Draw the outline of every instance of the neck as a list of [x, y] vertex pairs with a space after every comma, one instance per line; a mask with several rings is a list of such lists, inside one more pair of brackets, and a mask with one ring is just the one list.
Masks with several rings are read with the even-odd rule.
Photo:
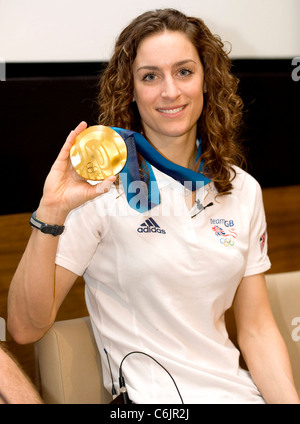
[[155, 149], [167, 159], [176, 164], [190, 169], [194, 168], [196, 157], [197, 152], [196, 145], [196, 135], [186, 134], [179, 137], [173, 137], [163, 136], [155, 137], [151, 136], [147, 138], [150, 143]]

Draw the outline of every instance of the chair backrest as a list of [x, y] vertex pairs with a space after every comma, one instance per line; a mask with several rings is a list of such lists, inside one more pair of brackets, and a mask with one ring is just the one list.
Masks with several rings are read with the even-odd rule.
[[292, 366], [296, 388], [300, 397], [300, 271], [294, 271], [294, 272], [267, 274], [266, 279], [269, 297], [272, 310], [279, 329], [285, 341], [289, 354]]
[[103, 385], [101, 364], [99, 352], [94, 337], [89, 317], [84, 317], [75, 319], [55, 322], [42, 339], [35, 343], [36, 358], [40, 375], [41, 392], [44, 401], [49, 404], [102, 404], [109, 403], [112, 399], [111, 395], [107, 392]]

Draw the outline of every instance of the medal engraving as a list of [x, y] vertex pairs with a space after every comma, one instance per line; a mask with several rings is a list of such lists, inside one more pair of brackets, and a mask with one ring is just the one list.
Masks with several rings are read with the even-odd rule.
[[127, 157], [127, 150], [126, 145], [122, 137], [115, 131], [107, 126], [97, 125], [88, 128], [78, 135], [75, 140], [70, 152], [71, 163], [78, 174], [82, 177], [89, 180], [98, 181], [102, 180], [112, 175], [116, 175], [122, 170], [126, 163]]

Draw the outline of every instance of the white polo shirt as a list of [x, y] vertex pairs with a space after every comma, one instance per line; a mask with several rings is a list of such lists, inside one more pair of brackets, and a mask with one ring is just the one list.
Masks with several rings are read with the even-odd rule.
[[[114, 187], [109, 192], [71, 212], [66, 223], [66, 229], [60, 239], [56, 263], [79, 275], [83, 275], [86, 283], [86, 300], [100, 353], [102, 357], [105, 387], [111, 392], [111, 379], [104, 349], [108, 352], [115, 384], [118, 388], [119, 366], [124, 356], [133, 351], [139, 351], [149, 354], [168, 370], [174, 379], [185, 403], [264, 403], [248, 372], [239, 368], [239, 352], [228, 338], [224, 321], [224, 312], [231, 306], [237, 287], [244, 276], [265, 272], [270, 266], [267, 251], [265, 217], [260, 186], [250, 175], [236, 167], [238, 173], [233, 183], [232, 194], [215, 198], [216, 191], [212, 183], [197, 191], [197, 197], [203, 205], [213, 204], [200, 212], [196, 205], [189, 211], [185, 201], [186, 188], [154, 168], [161, 196], [161, 204], [146, 213], [140, 214], [129, 207], [122, 190]], [[136, 403], [180, 403], [180, 397], [169, 375], [156, 362], [144, 355], [135, 353], [125, 359], [122, 369], [130, 399]]]

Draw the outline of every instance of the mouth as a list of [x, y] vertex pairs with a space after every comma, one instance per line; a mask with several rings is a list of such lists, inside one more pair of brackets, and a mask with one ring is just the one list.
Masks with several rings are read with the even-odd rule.
[[158, 108], [157, 111], [164, 114], [170, 115], [174, 115], [179, 113], [185, 109], [186, 105], [182, 106], [179, 106], [171, 108], [172, 107], [162, 108]]

